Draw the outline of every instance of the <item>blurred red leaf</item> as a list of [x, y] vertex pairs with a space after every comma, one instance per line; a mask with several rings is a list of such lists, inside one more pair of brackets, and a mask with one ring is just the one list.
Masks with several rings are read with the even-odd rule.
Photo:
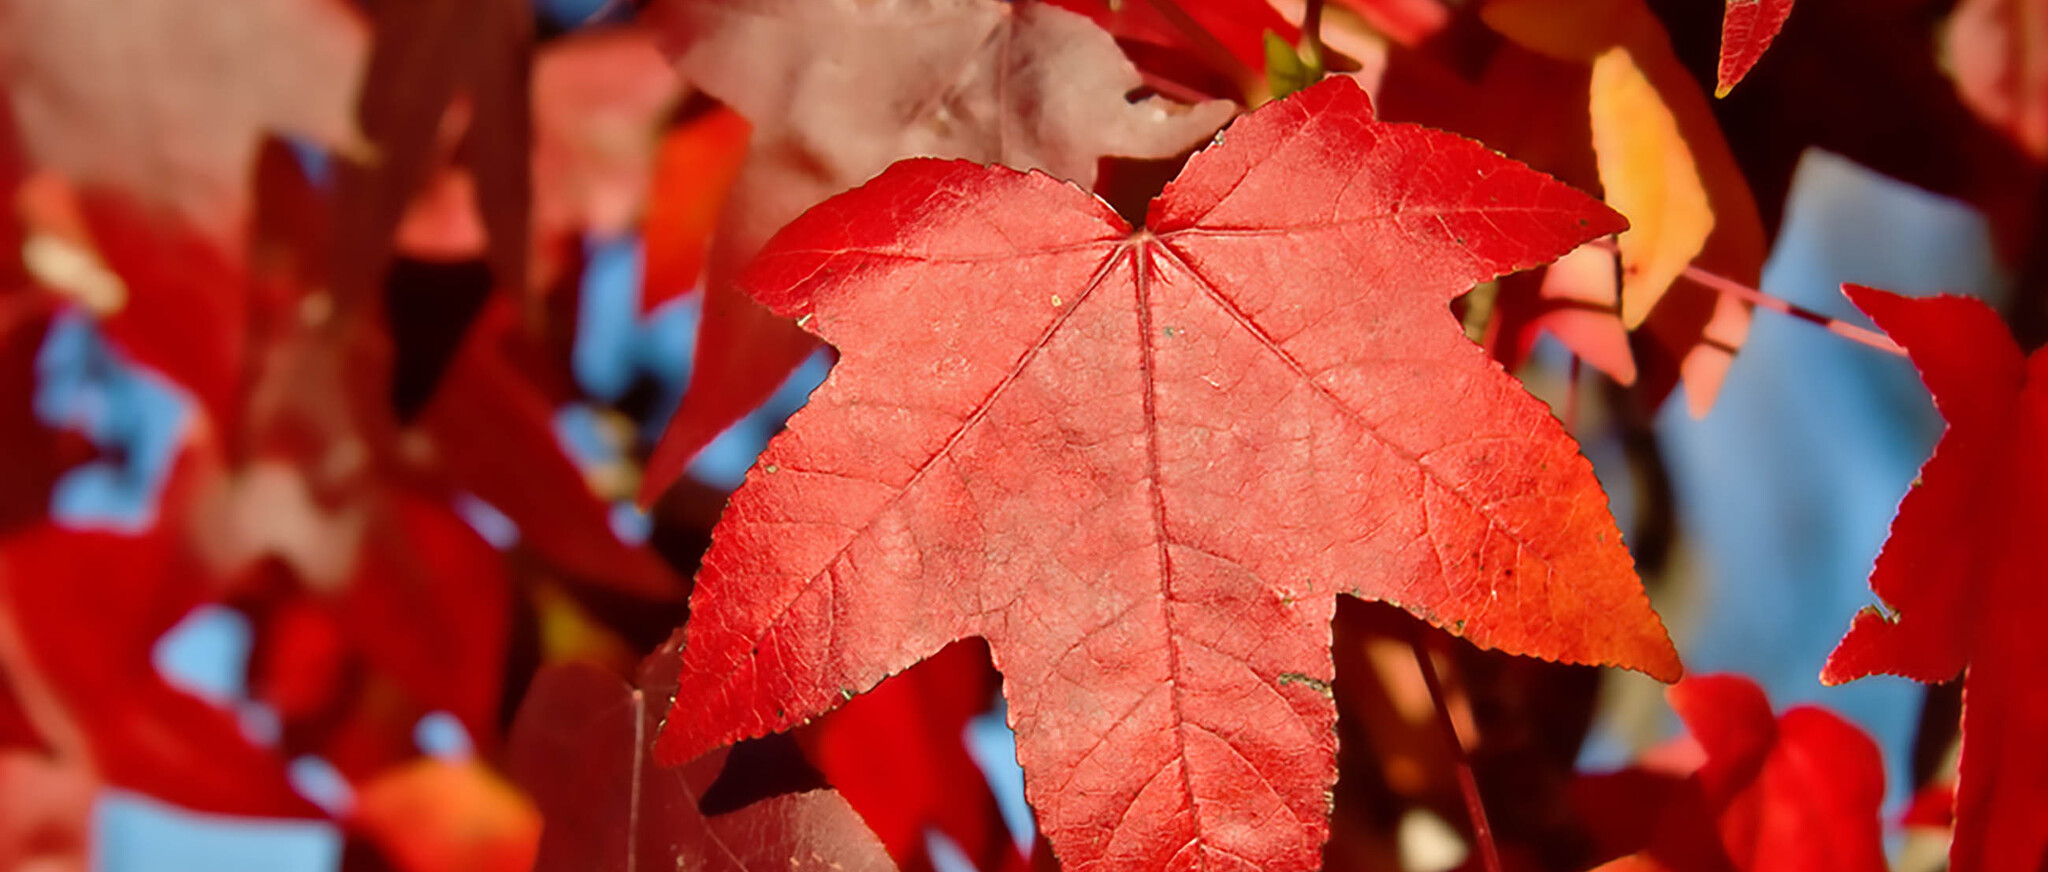
[[2048, 13], [2037, 0], [1965, 0], [1957, 5], [1943, 34], [1945, 59], [1963, 100], [1982, 117], [2009, 136], [2037, 160], [2048, 160]]
[[435, 194], [435, 185], [454, 185], [455, 209], [472, 209], [489, 245], [484, 253], [498, 289], [513, 294], [525, 293], [531, 209], [532, 95], [529, 82], [532, 47], [532, 10], [523, 0], [418, 0], [374, 4], [374, 45], [365, 71], [359, 116], [370, 146], [359, 155], [342, 154], [337, 190], [333, 288], [344, 312], [354, 312], [380, 288], [394, 253], [401, 223], [414, 200]]
[[610, 525], [611, 501], [599, 495], [558, 442], [553, 428], [554, 412], [567, 395], [550, 396], [544, 379], [520, 363], [540, 353], [521, 346], [528, 341], [519, 326], [516, 307], [501, 299], [490, 303], [466, 336], [441, 387], [424, 411], [420, 422], [440, 446], [431, 464], [441, 477], [472, 493], [508, 517], [518, 527], [521, 546], [578, 579], [646, 598], [674, 600], [683, 592], [682, 580], [656, 553], [641, 543], [622, 541]]
[[287, 784], [282, 761], [245, 739], [235, 714], [170, 686], [155, 670], [151, 653], [157, 640], [202, 599], [204, 577], [166, 535], [135, 537], [67, 531], [43, 525], [0, 540], [0, 660], [34, 721], [57, 752], [84, 760], [102, 780], [196, 810], [249, 815], [310, 815], [317, 812]]
[[77, 435], [54, 432], [40, 423], [33, 408], [39, 377], [35, 363], [53, 315], [62, 307], [51, 295], [25, 290], [0, 290], [0, 451], [8, 460], [0, 465], [0, 533], [39, 523], [47, 513], [53, 486], [69, 468], [92, 457], [92, 447]]
[[640, 304], [644, 313], [697, 287], [703, 276], [705, 258], [726, 197], [746, 157], [752, 127], [737, 113], [720, 105], [676, 127], [663, 137], [657, 154], [649, 205], [643, 227], [645, 257]]
[[[1666, 184], [1663, 171], [1606, 173], [1596, 169], [1595, 113], [1626, 126], [1639, 110], [1613, 98], [1595, 102], [1592, 69], [1597, 60], [1620, 49], [1652, 91], [1637, 100], [1668, 112], [1677, 136], [1642, 139], [1637, 147], [1680, 149], [1699, 175], [1712, 225], [1692, 262], [1709, 271], [1752, 286], [1760, 274], [1767, 242], [1754, 197], [1724, 138], [1705, 94], [1676, 57], [1663, 27], [1642, 0], [1496, 0], [1482, 8], [1482, 18], [1502, 35], [1471, 83], [1446, 71], [1440, 60], [1420, 53], [1396, 54], [1386, 76], [1388, 115], [1458, 131], [1586, 189], [1631, 184], [1640, 190], [1606, 190], [1611, 206], [1664, 202], [1661, 193], [1639, 189]], [[1662, 402], [1683, 379], [1691, 412], [1702, 415], [1710, 408], [1750, 322], [1748, 305], [1686, 281], [1647, 286], [1653, 306], [1631, 339], [1632, 355], [1617, 347], [1603, 307], [1612, 302], [1619, 325], [1621, 300], [1589, 262], [1575, 261], [1565, 275], [1546, 276], [1542, 285], [1524, 277], [1506, 284], [1500, 303], [1509, 320], [1490, 343], [1504, 362], [1517, 363], [1539, 329], [1551, 329], [1575, 351], [1621, 382], [1640, 378], [1639, 391], [1652, 405]], [[1682, 220], [1680, 215], [1642, 213], [1630, 217], [1647, 230]], [[1627, 156], [1601, 155], [1603, 162]]]
[[121, 198], [87, 193], [77, 202], [96, 253], [127, 289], [117, 306], [100, 320], [108, 335], [138, 362], [161, 372], [192, 393], [216, 423], [237, 421], [243, 389], [250, 277], [226, 248], [184, 226], [147, 213]]
[[[1272, 33], [1290, 45], [1301, 39], [1301, 30], [1264, 0], [1213, 0], [1185, 4], [1155, 0], [1112, 2], [1105, 0], [1049, 0], [1054, 5], [1086, 16], [1123, 43], [1140, 42], [1202, 64], [1237, 89], [1214, 95], [1230, 99], [1266, 96], [1264, 73], [1266, 66], [1265, 34]], [[1229, 81], [1231, 75], [1250, 76], [1251, 80]]]
[[494, 744], [510, 620], [510, 591], [502, 557], [443, 502], [395, 491], [378, 517], [372, 519], [352, 577], [335, 605], [341, 626], [363, 658], [401, 685], [422, 705], [454, 714], [480, 743]]
[[1961, 758], [1950, 861], [1953, 872], [2038, 868], [2048, 857], [2048, 751], [2037, 738], [2048, 731], [2048, 697], [2036, 692], [2032, 678], [2048, 667], [2048, 652], [2031, 620], [2043, 609], [2041, 579], [2048, 576], [2048, 557], [2036, 547], [2038, 531], [2048, 524], [2048, 461], [2038, 449], [2048, 438], [2048, 351], [2025, 357], [1993, 310], [1978, 301], [1957, 297], [1912, 299], [1858, 286], [1844, 286], [1850, 299], [1907, 350], [1949, 427], [1900, 508], [1869, 583], [1884, 605], [1861, 611], [1821, 672], [1822, 683], [1836, 684], [1875, 674], [1891, 674], [1934, 684], [1965, 673]]
[[363, 148], [352, 114], [367, 49], [365, 29], [352, 6], [342, 0], [256, 0], [225, 8], [203, 0], [145, 0], [115, 4], [69, 0], [8, 0], [0, 5], [0, 51], [11, 77], [7, 84], [25, 152], [33, 165], [59, 171], [81, 187], [117, 191], [152, 209], [170, 211], [222, 245], [239, 244], [249, 212], [248, 173], [265, 132], [289, 133], [344, 152], [359, 152]]
[[381, 774], [360, 790], [349, 822], [376, 843], [398, 872], [529, 872], [533, 867], [543, 822], [537, 809], [527, 798], [484, 765], [474, 761], [443, 761], [428, 757]]
[[697, 806], [728, 756], [719, 750], [680, 767], [656, 766], [651, 747], [660, 722], [659, 707], [670, 696], [676, 649], [672, 643], [658, 652], [644, 671], [638, 688], [596, 668], [576, 662], [547, 668], [536, 677], [510, 735], [509, 768], [516, 781], [533, 797], [545, 820], [534, 872], [623, 872], [634, 869], [688, 869], [694, 872], [749, 872], [767, 868], [795, 872], [884, 872], [895, 868], [881, 845], [839, 795], [823, 790], [778, 796], [723, 815], [706, 817]]
[[46, 872], [83, 872], [87, 869], [89, 821], [93, 797], [99, 785], [87, 768], [79, 762], [56, 759], [39, 752], [0, 748], [0, 868]]
[[1325, 798], [1334, 775], [1329, 627], [1337, 593], [1388, 600], [1481, 645], [1572, 662], [1615, 664], [1675, 679], [1680, 665], [1634, 574], [1589, 468], [1551, 413], [1463, 338], [1446, 305], [1477, 282], [1554, 257], [1623, 222], [1585, 196], [1454, 135], [1374, 121], [1362, 90], [1340, 78], [1270, 105], [1232, 127], [1151, 204], [1147, 230], [1134, 232], [1095, 197], [1044, 176], [955, 162], [911, 161], [794, 222], [740, 280], [768, 306], [843, 348], [839, 368], [766, 452], [726, 510], [693, 596], [681, 687], [660, 746], [664, 759], [688, 759], [724, 743], [794, 726], [960, 637], [985, 636], [1003, 673], [1030, 797], [1065, 864], [1149, 869], [1190, 854], [1274, 868], [1312, 867], [1327, 831]]
[[565, 259], [554, 249], [577, 244], [582, 233], [611, 238], [630, 231], [646, 206], [657, 167], [657, 149], [667, 117], [683, 94], [683, 83], [656, 47], [651, 33], [639, 27], [623, 26], [574, 33], [548, 44], [538, 53], [533, 70], [533, 223], [541, 260]]
[[1883, 872], [1887, 869], [1878, 810], [1884, 794], [1882, 762], [1875, 743], [1850, 723], [1825, 710], [1809, 706], [1794, 707], [1774, 719], [1765, 695], [1749, 680], [1734, 676], [1702, 676], [1689, 679], [1667, 691], [1673, 706], [1708, 754], [1697, 775], [1699, 784], [1718, 815], [1721, 842], [1742, 872], [1795, 872], [1824, 869], [1840, 872]]
[[1584, 817], [1602, 831], [1601, 840], [1611, 848], [1632, 839], [1641, 849], [1600, 867], [1600, 872], [1667, 870], [1674, 872], [1795, 872], [1824, 869], [1839, 872], [1883, 872], [1887, 868], [1879, 806], [1883, 798], [1883, 768], [1876, 744], [1853, 725], [1824, 709], [1800, 705], [1775, 718], [1762, 691], [1748, 679], [1733, 675], [1689, 676], [1666, 693], [1704, 754], [1704, 761], [1690, 777], [1640, 769], [1584, 779], [1575, 792]]

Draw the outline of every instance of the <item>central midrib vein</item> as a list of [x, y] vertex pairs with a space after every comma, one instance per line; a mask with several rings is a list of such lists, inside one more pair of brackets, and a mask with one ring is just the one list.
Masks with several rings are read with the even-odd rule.
[[1165, 629], [1169, 666], [1168, 682], [1173, 714], [1174, 747], [1181, 773], [1182, 786], [1189, 803], [1189, 813], [1194, 822], [1194, 842], [1200, 844], [1202, 831], [1197, 799], [1192, 786], [1185, 727], [1186, 710], [1181, 689], [1182, 664], [1173, 617], [1174, 601], [1165, 508], [1161, 482], [1154, 348], [1155, 333], [1150, 305], [1151, 251], [1155, 241], [1149, 232], [1140, 231], [1130, 248], [1134, 278], [1134, 299], [1137, 317], [1146, 455], [1146, 479], [1150, 489], [1152, 514], [1156, 532], [1155, 547], [1162, 602], [1161, 619]]

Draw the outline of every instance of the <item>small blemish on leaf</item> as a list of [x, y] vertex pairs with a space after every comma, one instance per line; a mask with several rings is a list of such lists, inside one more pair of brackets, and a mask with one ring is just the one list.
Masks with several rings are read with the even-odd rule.
[[1327, 697], [1333, 697], [1333, 692], [1329, 683], [1302, 673], [1287, 672], [1279, 674], [1276, 679], [1278, 684], [1283, 685], [1298, 684], [1309, 688], [1320, 695]]
[[780, 469], [778, 465], [770, 463], [763, 466], [763, 471], [768, 474], [772, 474], [779, 473]]
[[1172, 338], [1178, 335], [1182, 332], [1180, 328], [1173, 326], [1167, 326], [1162, 329], [1163, 336], [1167, 338]]
[[849, 701], [853, 699], [855, 695], [853, 690], [846, 688], [842, 688], [840, 691], [840, 695], [843, 701]]
[[813, 318], [814, 313], [806, 313], [797, 319], [796, 324], [800, 327], [806, 326]]
[[1459, 619], [1453, 623], [1451, 630], [1452, 634], [1463, 634], [1467, 621], [1464, 619]]
[[1461, 246], [1466, 245], [1467, 242], [1465, 238], [1461, 237], [1455, 238], [1455, 243]]

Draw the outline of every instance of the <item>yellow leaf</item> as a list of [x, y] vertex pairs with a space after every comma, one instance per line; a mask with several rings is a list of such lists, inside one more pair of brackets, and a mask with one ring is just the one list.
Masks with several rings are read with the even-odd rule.
[[1701, 252], [1716, 221], [1696, 163], [1673, 114], [1625, 48], [1616, 47], [1603, 53], [1594, 61], [1590, 92], [1590, 112], [1597, 167], [1608, 205], [1627, 217], [1631, 227], [1618, 237], [1622, 263], [1621, 314], [1630, 330], [1640, 326], [1671, 284]]

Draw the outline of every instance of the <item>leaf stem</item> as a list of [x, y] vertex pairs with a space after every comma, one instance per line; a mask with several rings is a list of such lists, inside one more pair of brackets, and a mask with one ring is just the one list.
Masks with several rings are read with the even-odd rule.
[[1410, 641], [1420, 670], [1435, 707], [1438, 723], [1453, 755], [1459, 787], [1473, 828], [1474, 838], [1486, 872], [1502, 872], [1503, 868], [1468, 756], [1456, 729], [1440, 679], [1435, 668], [1426, 637], [1427, 629], [1419, 626], [1413, 630]]
[[[1905, 350], [1880, 332], [1847, 323], [1840, 319], [1816, 312], [1689, 263], [1683, 270], [1681, 277], [1707, 289], [1732, 296], [1760, 307], [1815, 324], [1837, 335], [1890, 354], [1906, 356]], [[1589, 242], [1589, 246], [1619, 254], [1618, 246], [1611, 240], [1602, 239]]]
[[1570, 358], [1568, 374], [1569, 381], [1564, 409], [1564, 424], [1568, 433], [1577, 434], [1581, 395], [1582, 373], [1582, 358], [1574, 352]]
[[1310, 50], [1310, 55], [1319, 65], [1323, 63], [1324, 47], [1320, 34], [1320, 29], [1324, 0], [1306, 0], [1301, 25], [1303, 44]]

